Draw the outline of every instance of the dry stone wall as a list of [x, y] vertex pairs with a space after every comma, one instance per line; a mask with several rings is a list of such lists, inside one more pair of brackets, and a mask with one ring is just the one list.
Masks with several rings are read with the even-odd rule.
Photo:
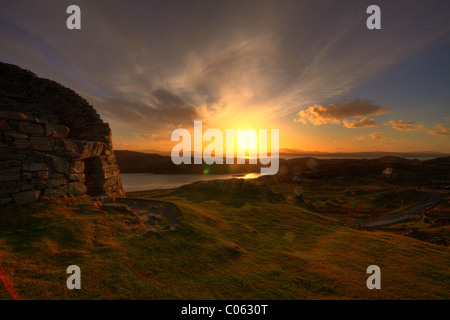
[[41, 196], [51, 197], [72, 194], [108, 195], [114, 197], [124, 196], [120, 175], [112, 147], [111, 132], [108, 124], [103, 122], [98, 114], [91, 105], [72, 90], [64, 87], [53, 81], [39, 78], [31, 72], [9, 64], [0, 63], [0, 206], [15, 206], [37, 201]]

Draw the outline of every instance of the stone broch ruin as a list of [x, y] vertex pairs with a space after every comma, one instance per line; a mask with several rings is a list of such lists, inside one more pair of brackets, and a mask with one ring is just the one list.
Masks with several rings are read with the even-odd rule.
[[108, 124], [103, 122], [99, 115], [89, 103], [72, 90], [50, 80], [40, 78], [31, 72], [10, 64], [0, 63], [0, 206], [9, 207], [33, 202], [44, 196], [51, 198], [60, 196], [85, 194], [96, 196], [122, 197], [124, 194], [118, 168], [112, 147], [111, 132]]

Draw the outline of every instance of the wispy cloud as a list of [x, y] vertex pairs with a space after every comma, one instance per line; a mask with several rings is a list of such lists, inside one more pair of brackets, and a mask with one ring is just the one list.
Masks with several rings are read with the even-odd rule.
[[426, 131], [427, 129], [426, 125], [417, 124], [413, 121], [397, 120], [392, 120], [388, 122], [384, 125], [389, 125], [394, 129], [400, 131], [407, 131], [411, 132], [416, 131]]
[[[82, 90], [98, 98], [115, 98], [137, 103], [148, 98], [148, 92], [161, 86], [169, 88], [186, 102], [208, 111], [212, 110], [218, 122], [223, 111], [247, 109], [252, 112], [262, 113], [269, 119], [284, 117], [297, 111], [299, 105], [311, 105], [338, 96], [432, 42], [450, 30], [446, 17], [432, 11], [425, 15], [423, 10], [395, 3], [390, 4], [384, 19], [396, 32], [367, 33], [365, 7], [364, 3], [354, 2], [348, 8], [334, 1], [311, 2], [307, 1], [261, 1], [256, 7], [254, 1], [177, 1], [176, 5], [163, 2], [139, 1], [131, 7], [126, 1], [116, 1], [113, 6], [108, 1], [83, 2], [83, 26], [82, 31], [69, 33], [64, 26], [64, 4], [59, 1], [49, 1], [44, 5], [27, 1], [27, 10], [23, 12], [23, 0], [2, 3], [0, 10], [5, 21], [14, 21], [27, 37], [10, 33], [1, 35], [3, 45], [0, 56], [13, 62], [29, 61], [27, 68], [36, 68], [39, 74], [46, 77], [51, 74], [40, 74], [39, 70], [55, 70], [53, 54], [48, 50], [18, 50], [29, 46], [28, 38], [38, 34], [37, 41], [42, 41], [65, 61], [76, 67], [76, 75], [83, 84]], [[75, 83], [67, 75], [55, 74], [57, 81]], [[425, 31], [421, 26], [428, 21], [433, 21]], [[337, 118], [317, 118], [331, 123]], [[333, 19], [316, 19], [331, 14]], [[410, 24], [420, 17], [422, 24]], [[374, 114], [361, 112], [361, 117]], [[60, 68], [68, 68], [63, 63]]]
[[356, 141], [362, 141], [370, 139], [371, 140], [380, 140], [387, 139], [387, 138], [383, 133], [379, 132], [373, 132], [373, 133], [363, 136], [354, 137], [353, 140]]
[[372, 139], [377, 140], [384, 139], [385, 137], [383, 133], [375, 132], [370, 134], [369, 133], [369, 137]]
[[65, 26], [67, 2], [58, 0], [34, 1], [17, 0], [0, 2], [0, 59], [32, 70], [40, 76], [53, 79], [78, 91], [89, 100], [112, 125], [124, 129], [114, 136], [139, 128], [143, 134], [161, 132], [167, 137], [176, 126], [196, 120], [209, 120], [214, 127], [241, 117], [251, 122], [257, 117], [263, 119], [267, 128], [273, 123], [295, 126], [292, 121], [315, 125], [334, 123], [350, 128], [363, 128], [377, 125], [373, 117], [387, 112], [387, 108], [368, 100], [352, 100], [331, 104], [380, 73], [422, 50], [450, 31], [449, 10], [439, 10], [443, 1], [412, 2], [408, 1], [390, 1], [383, 5], [383, 30], [371, 32], [365, 27], [367, 4], [363, 1], [351, 1], [344, 6], [338, 1], [260, 0], [256, 6], [253, 0], [230, 1], [226, 0], [158, 1], [136, 0], [132, 5], [127, 1], [80, 1], [82, 12], [82, 30], [69, 32]]
[[436, 136], [441, 136], [450, 135], [450, 126], [446, 125], [438, 124], [432, 129], [434, 130], [430, 130], [429, 133]]
[[163, 129], [169, 126], [181, 126], [190, 124], [199, 117], [196, 108], [192, 105], [184, 101], [181, 97], [166, 89], [162, 88], [158, 88], [150, 92], [148, 98], [143, 101], [136, 101], [114, 98], [102, 98], [90, 97], [89, 99], [98, 109], [102, 113], [109, 119], [115, 122], [124, 125], [132, 123], [134, 127], [138, 127], [142, 130], [143, 134]]

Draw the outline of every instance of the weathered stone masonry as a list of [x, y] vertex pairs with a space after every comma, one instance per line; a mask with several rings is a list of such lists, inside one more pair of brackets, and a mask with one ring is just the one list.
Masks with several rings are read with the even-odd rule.
[[50, 80], [39, 78], [31, 72], [10, 64], [0, 63], [0, 206], [14, 206], [36, 201], [40, 196], [54, 197], [71, 194], [107, 195], [117, 197], [124, 196], [118, 168], [112, 147], [111, 132], [108, 124], [103, 122], [98, 114], [91, 105], [72, 90]]

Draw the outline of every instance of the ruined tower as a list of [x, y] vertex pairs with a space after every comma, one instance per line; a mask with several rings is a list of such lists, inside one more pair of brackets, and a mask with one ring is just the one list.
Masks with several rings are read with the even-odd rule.
[[109, 125], [103, 121], [93, 107], [75, 92], [51, 80], [40, 78], [31, 72], [10, 64], [0, 63], [0, 206], [15, 206], [36, 201], [40, 196], [56, 197], [66, 194], [88, 194], [93, 196], [104, 195], [119, 197], [124, 195], [118, 168], [113, 150]]

